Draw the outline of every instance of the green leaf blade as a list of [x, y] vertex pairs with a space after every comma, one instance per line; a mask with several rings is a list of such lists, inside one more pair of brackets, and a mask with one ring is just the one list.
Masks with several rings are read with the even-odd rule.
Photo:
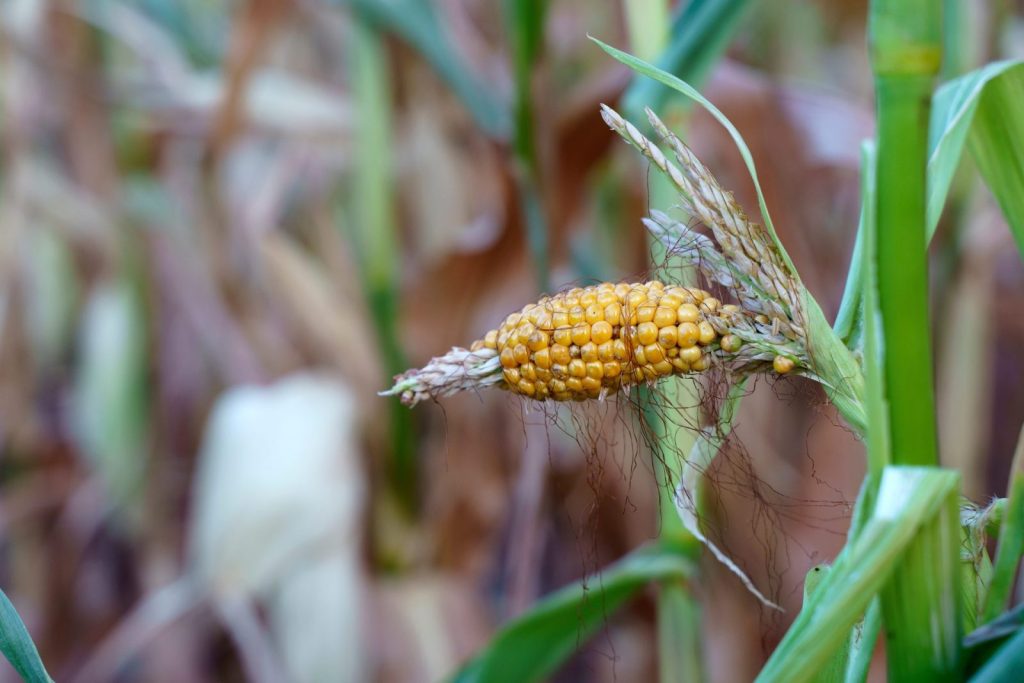
[[953, 177], [965, 148], [970, 149], [981, 173], [1004, 213], [1024, 258], [1024, 61], [1017, 60], [992, 63], [952, 81], [939, 88], [934, 97], [929, 132], [928, 188], [927, 211], [927, 236], [929, 240], [935, 232]]
[[601, 572], [592, 588], [584, 582], [575, 583], [548, 596], [528, 612], [509, 623], [492, 639], [483, 651], [478, 654], [451, 679], [453, 683], [471, 683], [501, 680], [524, 682], [542, 680], [556, 670], [610, 618], [616, 610], [651, 581], [686, 580], [696, 571], [692, 563], [665, 545], [653, 545], [636, 550], [624, 559]]
[[52, 683], [52, 679], [47, 672], [34, 643], [16, 609], [4, 592], [0, 590], [0, 649], [16, 671], [28, 683]]

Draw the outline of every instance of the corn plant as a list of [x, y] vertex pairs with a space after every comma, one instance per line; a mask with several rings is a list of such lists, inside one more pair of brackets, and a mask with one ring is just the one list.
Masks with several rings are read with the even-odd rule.
[[[576, 583], [556, 592], [501, 629], [490, 644], [453, 676], [460, 681], [539, 680], [555, 671], [622, 606], [649, 584], [658, 587], [659, 650], [663, 681], [700, 680], [699, 615], [689, 586], [700, 579], [696, 560], [703, 549], [728, 566], [768, 606], [770, 602], [701, 527], [701, 479], [728, 435], [751, 376], [799, 375], [819, 383], [846, 422], [867, 446], [868, 471], [855, 507], [846, 545], [832, 563], [812, 569], [805, 585], [803, 608], [759, 676], [762, 681], [862, 681], [883, 632], [891, 680], [1014, 680], [1024, 657], [1024, 610], [1007, 609], [1024, 542], [1024, 433], [1013, 464], [1008, 496], [980, 510], [961, 503], [959, 473], [939, 466], [932, 384], [926, 253], [963, 151], [969, 150], [1024, 251], [1024, 63], [993, 63], [934, 89], [952, 31], [944, 31], [938, 3], [925, 0], [873, 0], [870, 19], [870, 52], [876, 78], [879, 136], [863, 145], [862, 214], [841, 311], [831, 324], [805, 286], [777, 235], [757, 180], [754, 159], [738, 131], [696, 88], [726, 43], [749, 0], [686, 2], [664, 44], [643, 51], [657, 66], [600, 43], [607, 53], [639, 74], [616, 109], [594, 112], [663, 177], [663, 185], [692, 220], [708, 228], [710, 237], [655, 209], [644, 223], [653, 241], [729, 296], [717, 296], [702, 287], [660, 279], [596, 285], [552, 294], [513, 313], [469, 348], [457, 348], [398, 378], [390, 392], [409, 405], [467, 390], [502, 389], [526, 401], [596, 401], [721, 372], [732, 383], [714, 422], [695, 434], [687, 457], [665, 463], [665, 502], [675, 526], [666, 524], [661, 538], [603, 569], [598, 590]], [[373, 161], [389, 155], [387, 77], [375, 25], [386, 23], [421, 51], [464, 102], [482, 130], [511, 135], [519, 173], [515, 180], [541, 289], [547, 273], [547, 238], [536, 192], [540, 183], [531, 118], [530, 71], [538, 53], [544, 3], [504, 3], [514, 45], [515, 111], [505, 113], [489, 92], [457, 68], [445, 41], [428, 38], [438, 22], [429, 2], [349, 0], [361, 17], [353, 46], [353, 90], [364, 125], [355, 154], [377, 172], [360, 175], [353, 221], [363, 227], [364, 277], [391, 367], [401, 362], [394, 329], [396, 273], [392, 187]], [[658, 113], [682, 100], [706, 108], [732, 136], [757, 187], [760, 217], [750, 217]], [[0, 592], [0, 648], [25, 680], [50, 680], [11, 602]], [[408, 416], [396, 408], [394, 474], [399, 488], [412, 497]], [[665, 28], [665, 3], [627, 3], [631, 23]], [[995, 554], [989, 558], [986, 535], [996, 536]]]
[[[814, 568], [807, 581], [803, 608], [760, 674], [758, 681], [864, 681], [879, 634], [884, 632], [890, 680], [1014, 680], [1024, 654], [1021, 610], [1004, 613], [1024, 542], [1024, 454], [1015, 457], [1008, 498], [961, 516], [960, 474], [940, 467], [932, 381], [926, 252], [961, 155], [968, 147], [1024, 252], [1024, 63], [995, 63], [934, 89], [944, 53], [941, 6], [926, 0], [874, 0], [869, 17], [869, 51], [875, 76], [878, 135], [863, 147], [862, 214], [842, 307], [833, 325], [804, 286], [776, 233], [759, 186], [752, 156], [735, 127], [688, 83], [646, 62], [597, 41], [608, 54], [666, 89], [636, 88], [626, 97], [630, 113], [636, 113], [638, 92], [660, 103], [671, 90], [705, 107], [728, 130], [744, 158], [758, 194], [762, 223], [752, 222], [687, 146], [648, 108], [648, 124], [658, 142], [608, 106], [601, 112], [607, 124], [667, 178], [685, 212], [711, 230], [712, 240], [656, 211], [644, 224], [669, 251], [735, 297], [722, 302], [704, 290], [654, 281], [574, 289], [527, 305], [467, 350], [459, 348], [398, 378], [391, 392], [408, 404], [482, 386], [500, 387], [530, 400], [600, 400], [631, 387], [719, 368], [734, 382], [719, 424], [701, 433], [688, 458], [678, 468], [676, 506], [686, 528], [756, 591], [739, 569], [703, 536], [696, 513], [697, 480], [720, 446], [741, 397], [744, 378], [758, 374], [800, 374], [820, 383], [845, 420], [867, 445], [868, 469], [852, 518], [847, 543], [831, 565]], [[643, 549], [604, 572], [605, 612], [582, 611], [583, 587], [566, 588], [505, 628], [488, 648], [456, 675], [456, 680], [539, 679], [553, 671], [596, 624], [646, 580], [692, 580], [692, 554], [668, 542]], [[994, 563], [989, 560], [984, 542], [986, 528], [999, 528]], [[683, 680], [678, 668], [662, 672], [664, 680]]]

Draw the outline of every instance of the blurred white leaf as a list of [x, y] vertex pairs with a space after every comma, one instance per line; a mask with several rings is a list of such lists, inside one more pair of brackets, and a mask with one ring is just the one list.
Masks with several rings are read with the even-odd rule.
[[128, 281], [107, 282], [96, 287], [89, 298], [81, 321], [78, 371], [76, 376], [73, 415], [75, 432], [83, 452], [88, 456], [103, 482], [113, 503], [117, 505], [131, 505], [139, 493], [147, 455], [144, 445], [146, 430], [146, 395], [147, 385], [146, 328], [143, 311], [137, 294]]
[[305, 563], [284, 582], [268, 611], [275, 639], [280, 645], [285, 670], [289, 672], [291, 680], [300, 683], [323, 681], [350, 682], [368, 680], [367, 658], [360, 646], [367, 621], [362, 614], [365, 588], [359, 560], [359, 548], [351, 545], [339, 547], [331, 555]]
[[[352, 112], [347, 99], [340, 93], [334, 93], [319, 85], [279, 69], [265, 68], [254, 73], [247, 84], [245, 96], [246, 116], [257, 127], [301, 136], [306, 138], [347, 135], [352, 128]], [[151, 81], [145, 79], [126, 84], [132, 91], [123, 94], [134, 105], [157, 110], [189, 109], [204, 114], [212, 114], [220, 105], [227, 89], [222, 72], [194, 72], [167, 82], [157, 89]]]
[[265, 600], [270, 610], [271, 628], [290, 679], [296, 681], [360, 681], [366, 658], [360, 638], [361, 600], [364, 584], [360, 560], [360, 528], [365, 486], [355, 435], [355, 403], [345, 385], [326, 378], [303, 374], [292, 376], [267, 387], [243, 387], [230, 390], [220, 398], [210, 418], [196, 475], [194, 511], [191, 522], [191, 569], [218, 599], [247, 595]]

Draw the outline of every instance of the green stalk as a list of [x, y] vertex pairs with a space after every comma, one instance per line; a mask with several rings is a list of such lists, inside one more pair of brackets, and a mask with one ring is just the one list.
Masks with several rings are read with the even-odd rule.
[[[701, 612], [699, 604], [688, 584], [682, 581], [663, 582], [657, 595], [657, 620], [659, 675], [661, 683], [688, 681], [695, 683], [704, 680], [701, 645]], [[680, 544], [685, 556], [698, 563], [702, 550], [698, 541], [685, 527], [676, 508], [674, 499], [676, 488], [682, 480], [682, 454], [689, 453], [695, 442], [695, 435], [660, 415], [645, 393], [644, 417], [658, 435], [655, 465], [659, 485], [660, 535], [663, 539]], [[669, 18], [667, 3], [662, 0], [627, 0], [624, 6], [631, 45], [642, 59], [653, 59], [664, 50], [668, 37]], [[660, 174], [651, 179], [649, 186], [649, 200], [652, 206], [669, 206], [675, 201], [673, 186]], [[672, 406], [697, 406], [694, 388], [690, 382], [678, 381], [665, 388]], [[659, 240], [649, 239], [654, 263], [662, 263], [667, 256]], [[699, 410], [683, 408], [687, 415], [682, 420], [700, 421]]]
[[850, 638], [848, 659], [844, 679], [845, 683], [865, 683], [869, 672], [881, 626], [882, 619], [881, 614], [880, 602], [876, 599], [869, 606], [860, 624], [855, 626]]
[[540, 291], [548, 291], [550, 266], [547, 223], [539, 189], [542, 185], [540, 163], [537, 153], [535, 135], [535, 119], [531, 77], [543, 43], [543, 30], [547, 4], [546, 0], [504, 0], [503, 7], [506, 23], [509, 28], [516, 91], [514, 108], [513, 149], [518, 163], [517, 182], [529, 248], [536, 272], [537, 283]]
[[652, 62], [662, 51], [668, 39], [668, 30], [671, 24], [667, 0], [627, 0], [624, 4], [624, 10], [626, 17], [626, 25], [632, 52], [640, 58]]
[[699, 683], [704, 680], [700, 637], [701, 627], [701, 609], [687, 583], [679, 580], [662, 582], [658, 597], [657, 625], [658, 631], [659, 677], [660, 683], [676, 683], [683, 681], [690, 683]]
[[[881, 361], [881, 387], [872, 386], [875, 408], [880, 403], [885, 417], [873, 423], [874, 429], [887, 428], [889, 448], [895, 465], [938, 466], [938, 454], [928, 302], [926, 218], [926, 175], [931, 94], [942, 56], [941, 3], [934, 0], [872, 0], [869, 17], [869, 49], [875, 77], [878, 126], [875, 269], [882, 338], [874, 362]], [[960, 679], [962, 666], [960, 652], [959, 527], [955, 500], [935, 522], [926, 526], [907, 549], [881, 593], [890, 681], [939, 681]]]
[[932, 0], [873, 0], [869, 20], [871, 60], [876, 82], [879, 128], [877, 220], [878, 230], [878, 286], [883, 329], [885, 392], [889, 407], [889, 425], [894, 462], [906, 465], [938, 465], [930, 333], [928, 318], [928, 269], [925, 233], [925, 173], [928, 156], [928, 129], [932, 88], [942, 55], [940, 5]]
[[872, 0], [869, 21], [870, 49], [876, 84], [878, 127], [877, 188], [877, 275], [884, 343], [885, 395], [888, 406], [892, 453], [896, 464], [936, 465], [938, 461], [928, 303], [925, 216], [927, 142], [931, 92], [941, 61], [941, 4], [931, 0]]
[[[407, 366], [398, 338], [395, 322], [398, 318], [399, 253], [391, 171], [391, 113], [387, 59], [378, 33], [358, 18], [352, 25], [351, 74], [353, 96], [358, 108], [359, 133], [354, 139], [356, 168], [352, 198], [352, 237], [363, 263], [363, 281], [382, 348], [387, 378], [403, 371]], [[391, 411], [392, 458], [391, 473], [397, 490], [407, 510], [414, 505], [416, 482], [411, 415], [398, 401], [393, 401]]]

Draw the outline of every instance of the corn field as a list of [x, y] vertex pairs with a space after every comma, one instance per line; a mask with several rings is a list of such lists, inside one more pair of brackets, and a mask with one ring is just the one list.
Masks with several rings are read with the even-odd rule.
[[1024, 4], [1018, 1], [574, 0], [5, 0], [0, 6], [0, 631], [0, 681], [570, 682], [1019, 681], [1024, 667], [1024, 179]]

